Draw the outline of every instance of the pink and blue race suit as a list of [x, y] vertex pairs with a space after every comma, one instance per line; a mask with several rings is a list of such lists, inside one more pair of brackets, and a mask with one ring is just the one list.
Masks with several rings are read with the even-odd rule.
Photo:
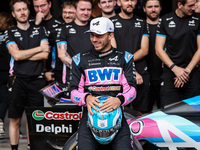
[[72, 79], [70, 83], [71, 89], [71, 100], [75, 103], [80, 106], [86, 106], [85, 99], [88, 94], [95, 96], [100, 96], [105, 95], [119, 98], [121, 102], [121, 106], [125, 106], [134, 100], [136, 96], [136, 84], [135, 65], [133, 59], [133, 55], [130, 53], [125, 51], [125, 53], [116, 50], [113, 48], [108, 51], [104, 53], [99, 53], [94, 49], [90, 51], [84, 53], [80, 53], [74, 56], [73, 59], [72, 75]]
[[[72, 79], [70, 83], [71, 89], [71, 100], [75, 103], [80, 106], [86, 106], [85, 100], [87, 95], [97, 96], [101, 96], [103, 95], [115, 97], [117, 96], [120, 100], [122, 106], [127, 105], [135, 99], [136, 95], [136, 84], [135, 67], [133, 59], [133, 55], [127, 52], [123, 53], [116, 50], [112, 48], [108, 51], [104, 53], [99, 53], [93, 49], [91, 51], [84, 53], [79, 53], [73, 57], [72, 72]], [[88, 150], [96, 150], [102, 145], [97, 142], [91, 132], [87, 125], [87, 109], [88, 108], [84, 107], [82, 117], [79, 124], [78, 133], [78, 149], [81, 150], [87, 149]], [[113, 139], [111, 143], [105, 145], [108, 147], [112, 147], [112, 149], [125, 150], [132, 150], [131, 146], [130, 131], [127, 123], [123, 115], [121, 126], [117, 136]]]

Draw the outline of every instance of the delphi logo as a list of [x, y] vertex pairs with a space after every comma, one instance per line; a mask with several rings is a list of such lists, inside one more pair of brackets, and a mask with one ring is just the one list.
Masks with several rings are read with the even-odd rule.
[[38, 121], [42, 120], [44, 117], [44, 113], [40, 110], [35, 110], [32, 114], [33, 118]]

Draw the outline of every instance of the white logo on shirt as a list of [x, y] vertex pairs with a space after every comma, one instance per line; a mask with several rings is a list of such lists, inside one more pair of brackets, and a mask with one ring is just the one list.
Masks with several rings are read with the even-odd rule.
[[119, 20], [117, 19], [112, 19], [111, 21], [113, 22]]
[[72, 27], [72, 25], [66, 25], [66, 28]]
[[172, 17], [168, 18], [166, 18], [166, 21], [172, 20], [174, 18]]
[[169, 28], [173, 28], [177, 26], [176, 25], [174, 21], [170, 21], [169, 26]]
[[116, 22], [115, 25], [116, 28], [122, 28], [122, 24], [120, 22]]
[[200, 19], [193, 16], [192, 19], [198, 20]]
[[58, 24], [56, 24], [52, 26], [54, 28], [58, 26]]
[[70, 28], [72, 29], [69, 29], [69, 33], [74, 34], [76, 34], [76, 30], [74, 28]]
[[21, 37], [21, 34], [19, 32], [15, 32], [14, 35], [14, 37]]
[[46, 35], [49, 36], [51, 32], [50, 31], [46, 31]]
[[135, 27], [137, 27], [141, 28], [141, 24], [142, 23], [138, 22], [136, 24], [135, 22]]
[[138, 19], [135, 20], [142, 22], [144, 21], [141, 19], [136, 18]]
[[34, 36], [35, 35], [39, 35], [39, 34], [38, 30], [32, 31], [32, 34], [30, 36], [32, 39]]
[[59, 28], [54, 29], [58, 32], [59, 32], [63, 29]]
[[190, 23], [187, 25], [191, 26], [195, 26], [195, 21], [193, 20], [188, 22]]
[[11, 32], [16, 32], [17, 30], [16, 28], [15, 30], [11, 30]]
[[32, 31], [33, 36], [34, 35], [38, 35], [39, 34], [38, 30], [34, 30], [36, 31]]
[[113, 57], [115, 58], [109, 58], [109, 61], [114, 61], [112, 60], [117, 61], [118, 61], [118, 56]]

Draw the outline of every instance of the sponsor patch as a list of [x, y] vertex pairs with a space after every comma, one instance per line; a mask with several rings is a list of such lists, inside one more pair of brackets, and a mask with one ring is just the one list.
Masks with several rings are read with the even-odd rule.
[[78, 66], [80, 62], [80, 53], [76, 55], [72, 58], [76, 65]]
[[87, 70], [87, 75], [89, 82], [105, 81], [111, 81], [111, 80], [115, 81], [119, 81], [119, 78], [121, 73], [121, 69], [119, 68], [103, 68], [105, 69], [100, 68], [98, 69], [93, 69]]
[[103, 86], [99, 87], [95, 86], [91, 86], [87, 89], [90, 91], [120, 91], [121, 87], [119, 86], [113, 86], [101, 87]]
[[130, 53], [126, 51], [125, 52], [125, 56], [124, 57], [127, 64], [133, 57], [134, 56]]
[[81, 97], [73, 96], [73, 100], [76, 101], [80, 101], [81, 99]]

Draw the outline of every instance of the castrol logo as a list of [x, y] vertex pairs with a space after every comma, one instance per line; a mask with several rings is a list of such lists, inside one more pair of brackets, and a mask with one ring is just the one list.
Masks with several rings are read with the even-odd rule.
[[75, 113], [69, 113], [68, 111], [66, 112], [57, 112], [47, 111], [45, 114], [43, 111], [39, 110], [35, 110], [32, 114], [32, 116], [35, 120], [39, 121], [44, 119], [49, 120], [80, 120], [81, 118], [81, 112]]

